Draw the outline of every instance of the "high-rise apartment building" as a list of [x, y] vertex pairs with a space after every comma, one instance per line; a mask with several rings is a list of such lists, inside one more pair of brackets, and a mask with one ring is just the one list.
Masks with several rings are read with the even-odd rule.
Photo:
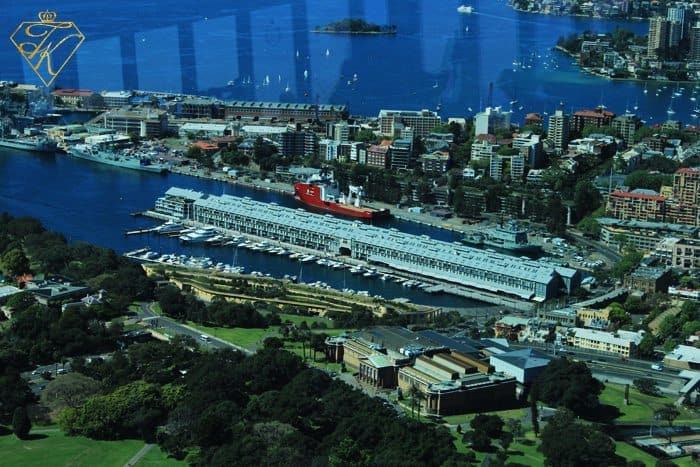
[[594, 110], [586, 110], [576, 111], [573, 116], [572, 130], [579, 135], [585, 126], [593, 126], [598, 128], [611, 125], [615, 114], [612, 112], [605, 110], [602, 106], [597, 108]]
[[612, 127], [619, 132], [627, 145], [634, 143], [634, 136], [636, 132], [642, 125], [641, 119], [637, 116], [627, 112], [626, 114], [616, 117], [612, 121]]
[[560, 150], [565, 150], [567, 147], [569, 139], [570, 125], [570, 116], [565, 114], [562, 110], [556, 110], [554, 114], [549, 116], [548, 127], [548, 137], [553, 141], [555, 149]]
[[654, 59], [663, 59], [666, 57], [669, 41], [669, 21], [663, 17], [654, 17], [649, 19], [648, 39], [647, 50], [647, 57]]
[[484, 111], [476, 114], [474, 118], [475, 126], [475, 135], [489, 134], [493, 135], [498, 129], [509, 129], [511, 122], [511, 111], [504, 111], [499, 107], [487, 107]]
[[688, 60], [693, 61], [700, 61], [700, 22], [693, 25], [689, 32], [690, 42], [690, 48], [688, 58]]

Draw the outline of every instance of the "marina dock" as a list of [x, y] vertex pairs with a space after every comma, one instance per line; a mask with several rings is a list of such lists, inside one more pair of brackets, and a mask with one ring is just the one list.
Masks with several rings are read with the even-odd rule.
[[577, 287], [580, 277], [576, 270], [531, 260], [518, 258], [400, 232], [394, 229], [386, 229], [324, 215], [320, 215], [228, 195], [218, 196], [172, 187], [165, 195], [157, 200], [155, 209], [147, 213], [163, 220], [177, 218], [179, 222], [188, 225], [213, 227], [223, 232], [235, 232], [246, 237], [253, 236], [296, 249], [308, 250], [329, 258], [342, 258], [342, 262], [368, 264], [375, 268], [385, 268], [391, 275], [417, 277], [416, 281], [445, 284], [442, 288], [424, 287], [427, 292], [443, 292], [514, 308], [529, 308], [519, 303], [532, 304], [555, 296], [560, 288], [570, 291]]

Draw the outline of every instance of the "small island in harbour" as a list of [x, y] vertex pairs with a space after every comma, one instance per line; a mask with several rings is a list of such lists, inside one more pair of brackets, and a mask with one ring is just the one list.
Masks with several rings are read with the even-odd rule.
[[317, 25], [312, 32], [325, 33], [350, 34], [396, 34], [396, 25], [378, 25], [370, 23], [362, 19], [357, 19], [349, 18], [334, 22], [322, 27]]

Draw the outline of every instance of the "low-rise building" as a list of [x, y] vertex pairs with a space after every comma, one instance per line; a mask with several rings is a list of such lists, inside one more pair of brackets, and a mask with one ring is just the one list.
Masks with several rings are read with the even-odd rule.
[[366, 159], [366, 165], [371, 166], [385, 168], [389, 167], [390, 155], [390, 146], [373, 145], [367, 148]]
[[562, 327], [575, 327], [577, 324], [577, 315], [576, 310], [570, 307], [555, 309], [547, 309], [543, 307], [537, 310], [537, 317], [541, 320], [550, 322]]
[[489, 361], [493, 367], [495, 372], [500, 372], [515, 377], [517, 382], [521, 384], [529, 384], [533, 382], [541, 372], [545, 369], [553, 358], [544, 353], [531, 348], [526, 349], [520, 349], [491, 356]]
[[637, 333], [629, 331], [624, 331], [620, 330], [615, 333], [581, 328], [574, 328], [569, 331], [567, 338], [568, 344], [576, 348], [587, 349], [618, 354], [628, 358], [637, 355], [637, 347], [643, 337], [643, 330]]
[[602, 217], [595, 219], [601, 227], [601, 240], [607, 245], [613, 247], [620, 247], [620, 240], [624, 240], [625, 244], [633, 246], [640, 250], [651, 251], [655, 249], [659, 242], [667, 238], [674, 237], [682, 237], [697, 238], [700, 228], [686, 225], [663, 222], [651, 222], [643, 221], [618, 219], [609, 217]]
[[166, 132], [168, 128], [168, 113], [162, 110], [147, 108], [149, 109], [119, 109], [107, 112], [102, 116], [102, 126], [124, 134], [135, 134], [143, 138], [155, 138], [162, 137]]
[[511, 341], [520, 341], [523, 332], [530, 322], [529, 318], [514, 316], [505, 316], [494, 323], [495, 338], [503, 337]]
[[647, 293], [666, 292], [672, 280], [672, 273], [671, 269], [662, 267], [649, 267], [641, 266], [625, 276], [624, 280], [624, 284], [627, 288], [641, 291]]
[[674, 350], [666, 355], [664, 359], [664, 364], [670, 367], [681, 369], [689, 369], [700, 370], [700, 348], [686, 345], [678, 345]]
[[700, 240], [682, 238], [672, 243], [671, 262], [671, 267], [687, 270], [696, 270], [700, 269]]
[[118, 108], [126, 106], [130, 104], [130, 100], [133, 94], [131, 91], [120, 90], [122, 91], [105, 91], [101, 93], [102, 98], [104, 102], [105, 107], [110, 108]]
[[87, 109], [100, 108], [104, 107], [104, 102], [101, 95], [90, 90], [80, 89], [56, 89], [57, 90], [50, 92], [55, 104], [59, 106], [61, 105], [74, 107], [78, 107]]
[[226, 135], [230, 135], [230, 129], [228, 124], [222, 123], [202, 123], [188, 122], [181, 125], [178, 131], [179, 137], [185, 137], [191, 134], [197, 137], [204, 137], [208, 138], [225, 136]]
[[438, 151], [432, 152], [434, 153], [420, 155], [420, 158], [422, 169], [425, 173], [442, 174], [446, 172], [449, 166], [450, 157], [448, 152]]

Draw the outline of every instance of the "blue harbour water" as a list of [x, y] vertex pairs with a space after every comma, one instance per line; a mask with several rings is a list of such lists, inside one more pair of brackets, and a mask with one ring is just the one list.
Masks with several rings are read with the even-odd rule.
[[[649, 123], [665, 120], [670, 105], [681, 122], [691, 123], [693, 85], [679, 85], [685, 92], [674, 98], [675, 85], [649, 84], [647, 94], [642, 83], [606, 80], [580, 72], [570, 58], [552, 50], [559, 36], [586, 30], [606, 32], [621, 26], [645, 35], [647, 23], [531, 15], [513, 11], [501, 0], [471, 0], [475, 14], [457, 14], [460, 1], [410, 0], [352, 0], [324, 2], [316, 0], [205, 1], [172, 0], [168, 2], [122, 0], [118, 2], [65, 0], [53, 5], [34, 0], [4, 4], [0, 22], [0, 34], [8, 38], [21, 21], [35, 19], [38, 11], [55, 8], [60, 19], [75, 21], [87, 39], [54, 83], [61, 87], [99, 90], [142, 89], [217, 96], [226, 99], [346, 104], [353, 114], [376, 115], [381, 108], [406, 109], [441, 108], [441, 117], [467, 117], [488, 104], [489, 83], [493, 83], [493, 104], [513, 109], [516, 122], [528, 112], [551, 112], [561, 105], [566, 110], [588, 108], [603, 104], [618, 114], [633, 109]], [[447, 296], [433, 296], [392, 283], [352, 275], [314, 265], [303, 265], [285, 258], [229, 248], [182, 247], [175, 239], [152, 236], [124, 236], [124, 231], [152, 225], [153, 221], [128, 215], [150, 207], [172, 185], [218, 194], [225, 193], [293, 206], [293, 199], [273, 193], [254, 191], [218, 182], [170, 174], [162, 176], [91, 164], [59, 154], [50, 156], [0, 150], [0, 211], [40, 218], [48, 228], [62, 232], [70, 241], [89, 241], [122, 252], [148, 246], [157, 251], [211, 257], [216, 262], [233, 263], [278, 276], [301, 273], [305, 282], [322, 280], [340, 288], [364, 290], [390, 298], [406, 297], [416, 302], [444, 306], [476, 307], [478, 303]], [[397, 35], [361, 36], [315, 34], [310, 29], [347, 17], [361, 17], [376, 24], [397, 24]], [[0, 79], [41, 84], [8, 39], [0, 42]], [[448, 241], [456, 240], [451, 232], [393, 220], [387, 226]]]
[[[381, 108], [434, 109], [440, 104], [442, 116], [468, 116], [487, 104], [489, 83], [494, 83], [492, 104], [512, 108], [518, 121], [528, 112], [551, 112], [562, 104], [565, 110], [589, 108], [602, 104], [619, 114], [633, 108], [648, 123], [664, 121], [671, 106], [676, 118], [691, 124], [693, 84], [680, 85], [687, 92], [674, 99], [675, 84], [649, 83], [646, 95], [641, 82], [611, 81], [580, 72], [570, 58], [552, 50], [558, 37], [581, 31], [608, 32], [620, 26], [645, 35], [648, 23], [536, 15], [513, 11], [503, 0], [471, 0], [475, 13], [459, 14], [456, 6], [466, 2], [437, 0], [275, 0], [143, 1], [139, 0], [103, 1], [64, 0], [52, 6], [60, 19], [73, 20], [87, 38], [54, 83], [65, 88], [77, 87], [97, 90], [142, 89], [213, 95], [228, 99], [347, 104], [354, 114], [376, 115]], [[360, 36], [311, 33], [312, 28], [346, 17], [361, 17], [373, 23], [397, 25], [397, 35]], [[48, 6], [44, 1], [30, 0], [5, 4], [0, 19], [0, 32], [7, 38], [22, 20], [31, 20]], [[40, 83], [8, 40], [0, 46], [0, 79]]]
[[[121, 253], [147, 247], [158, 252], [210, 257], [213, 261], [244, 266], [247, 272], [256, 270], [279, 278], [286, 274], [301, 276], [300, 280], [307, 282], [323, 281], [339, 289], [367, 290], [371, 294], [389, 298], [406, 297], [417, 303], [451, 307], [477, 307], [482, 305], [475, 302], [445, 295], [431, 296], [417, 289], [408, 289], [390, 281], [353, 275], [347, 271], [334, 270], [311, 263], [302, 264], [286, 257], [240, 249], [202, 245], [183, 246], [177, 238], [154, 235], [138, 235], [126, 236], [124, 232], [155, 226], [158, 222], [129, 214], [152, 207], [156, 199], [173, 185], [210, 193], [237, 195], [290, 207], [298, 207], [292, 197], [271, 192], [256, 190], [215, 181], [173, 174], [160, 175], [117, 168], [74, 159], [63, 154], [47, 155], [0, 150], [0, 211], [6, 211], [15, 216], [33, 216], [41, 219], [47, 228], [63, 233], [70, 242], [84, 241], [112, 248]], [[455, 240], [453, 232], [407, 222], [392, 220], [382, 225], [447, 241]]]

